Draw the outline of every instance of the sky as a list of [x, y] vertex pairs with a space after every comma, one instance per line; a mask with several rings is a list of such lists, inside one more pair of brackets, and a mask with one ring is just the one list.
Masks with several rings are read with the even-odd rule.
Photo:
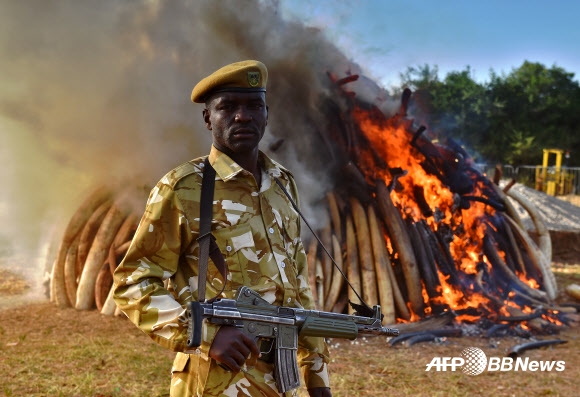
[[464, 71], [468, 65], [474, 79], [481, 83], [489, 81], [490, 69], [501, 75], [521, 66], [524, 61], [538, 62], [549, 68], [555, 65], [575, 74], [574, 80], [579, 82], [580, 70], [580, 1], [548, 0], [423, 0], [401, 1], [358, 0], [342, 1], [320, 0], [280, 0], [280, 5], [287, 18], [297, 18], [305, 23], [319, 28], [350, 57], [368, 71], [369, 76], [383, 83], [384, 87], [399, 86], [401, 73], [405, 72], [409, 66], [436, 65], [441, 79], [450, 71]]

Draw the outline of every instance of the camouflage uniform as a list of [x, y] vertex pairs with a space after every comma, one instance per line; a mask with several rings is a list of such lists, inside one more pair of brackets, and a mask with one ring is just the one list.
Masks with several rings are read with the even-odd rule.
[[[185, 307], [190, 300], [197, 300], [199, 205], [204, 156], [183, 164], [165, 175], [152, 191], [148, 200], [146, 210], [126, 256], [115, 272], [114, 298], [117, 304], [132, 322], [159, 344], [177, 352], [172, 371], [171, 396], [280, 396], [274, 382], [272, 365], [260, 360], [244, 367], [239, 373], [226, 372], [207, 354], [219, 326], [204, 322], [202, 344], [199, 349], [188, 351], [186, 346], [187, 330]], [[212, 227], [212, 231], [228, 265], [228, 276], [222, 297], [233, 298], [238, 287], [245, 285], [257, 291], [269, 302], [276, 305], [310, 309], [315, 308], [309, 287], [305, 252], [300, 237], [300, 219], [287, 198], [275, 182], [274, 177], [278, 177], [293, 197], [297, 199], [297, 190], [292, 174], [260, 152], [259, 159], [263, 182], [259, 191], [253, 175], [242, 168], [226, 155], [213, 147], [208, 157], [216, 172]], [[307, 387], [329, 387], [327, 365], [329, 358], [324, 338], [300, 337], [299, 341], [298, 360]], [[207, 278], [207, 299], [215, 296], [222, 288], [223, 278], [210, 260]]]

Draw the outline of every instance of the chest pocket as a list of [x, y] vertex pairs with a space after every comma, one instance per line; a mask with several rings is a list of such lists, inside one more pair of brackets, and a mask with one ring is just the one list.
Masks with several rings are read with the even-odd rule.
[[286, 253], [290, 260], [293, 261], [295, 255], [296, 245], [300, 237], [298, 231], [299, 220], [298, 215], [295, 211], [291, 210], [287, 215], [290, 217], [287, 216], [283, 217], [282, 221], [283, 225], [282, 230]]
[[212, 232], [216, 240], [217, 244], [225, 259], [228, 269], [228, 282], [226, 286], [226, 290], [236, 290], [243, 285], [252, 285], [252, 281], [249, 274], [259, 268], [259, 261], [251, 228], [249, 224], [243, 224], [232, 227], [219, 229]]

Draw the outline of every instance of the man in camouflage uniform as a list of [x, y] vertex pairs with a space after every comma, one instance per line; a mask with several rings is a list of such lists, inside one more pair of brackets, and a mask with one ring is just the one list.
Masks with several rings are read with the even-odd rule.
[[[260, 293], [265, 300], [275, 305], [309, 309], [315, 308], [309, 286], [305, 251], [300, 238], [300, 217], [274, 179], [279, 179], [293, 198], [298, 201], [297, 189], [291, 173], [259, 150], [258, 145], [264, 133], [268, 116], [265, 95], [267, 68], [259, 61], [242, 61], [224, 67], [197, 83], [192, 93], [192, 102], [205, 103], [203, 118], [214, 139], [208, 159], [216, 172], [211, 231], [229, 268], [226, 281], [210, 259], [206, 285], [208, 298], [214, 297], [224, 288], [221, 297], [232, 299], [237, 289], [245, 285]], [[146, 209], [127, 254], [115, 273], [114, 297], [117, 304], [132, 322], [159, 344], [177, 352], [172, 371], [171, 396], [280, 396], [274, 380], [273, 365], [258, 357], [260, 352], [255, 342], [235, 327], [203, 323], [201, 347], [188, 350], [186, 306], [191, 300], [198, 300], [198, 271], [200, 192], [205, 156], [185, 163], [166, 174], [151, 192]], [[329, 354], [323, 338], [299, 337], [298, 362], [310, 396], [331, 397], [327, 368]], [[298, 395], [293, 390], [285, 395]]]

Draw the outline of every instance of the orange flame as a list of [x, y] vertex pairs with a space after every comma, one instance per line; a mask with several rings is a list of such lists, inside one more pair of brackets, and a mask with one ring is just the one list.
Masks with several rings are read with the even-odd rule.
[[[468, 207], [458, 210], [459, 196], [451, 191], [438, 176], [429, 174], [423, 164], [430, 160], [413, 143], [413, 136], [408, 132], [412, 122], [405, 123], [400, 117], [386, 118], [376, 109], [365, 109], [355, 106], [352, 112], [355, 121], [367, 140], [370, 148], [357, 147], [357, 165], [370, 184], [374, 184], [376, 180], [381, 180], [388, 186], [396, 180], [396, 188], [392, 188], [390, 194], [393, 202], [404, 218], [410, 219], [415, 222], [424, 221], [433, 232], [439, 232], [441, 227], [447, 228], [453, 233], [448, 247], [456, 269], [462, 280], [471, 280], [482, 266], [486, 266], [486, 270], [491, 270], [491, 265], [483, 253], [483, 243], [488, 227], [495, 229], [487, 220], [495, 215], [496, 210], [491, 206], [477, 200], [471, 200]], [[424, 314], [430, 314], [434, 305], [444, 305], [453, 310], [487, 308], [491, 302], [485, 295], [475, 291], [474, 283], [460, 287], [449, 282], [449, 277], [438, 271], [440, 284], [436, 289], [439, 296], [430, 299], [423, 283], [422, 293], [426, 309]], [[482, 181], [473, 181], [474, 190], [470, 195], [482, 198], [485, 186]], [[535, 279], [528, 279], [524, 274], [517, 274], [521, 279], [533, 288], [540, 288]], [[398, 254], [392, 250], [390, 238], [385, 235], [389, 253], [397, 260]], [[474, 321], [478, 316], [464, 315], [457, 320]], [[528, 313], [526, 308], [521, 308], [511, 300], [505, 300], [506, 305], [514, 306]], [[419, 316], [411, 310], [411, 321], [419, 320]], [[501, 308], [502, 315], [510, 316], [505, 308]], [[498, 250], [500, 256], [505, 261], [506, 254]], [[426, 216], [426, 209], [437, 216]], [[516, 296], [512, 292], [511, 299]], [[420, 204], [418, 198], [423, 199]]]
[[545, 314], [544, 313], [541, 317], [545, 320], [549, 321], [549, 322], [558, 326], [562, 326], [565, 324], [559, 320], [553, 317], [549, 316]]
[[534, 279], [533, 278], [529, 278], [525, 275], [519, 272], [516, 272], [517, 275], [520, 279], [521, 280], [532, 288], [537, 289], [541, 288], [540, 287], [539, 283]]

